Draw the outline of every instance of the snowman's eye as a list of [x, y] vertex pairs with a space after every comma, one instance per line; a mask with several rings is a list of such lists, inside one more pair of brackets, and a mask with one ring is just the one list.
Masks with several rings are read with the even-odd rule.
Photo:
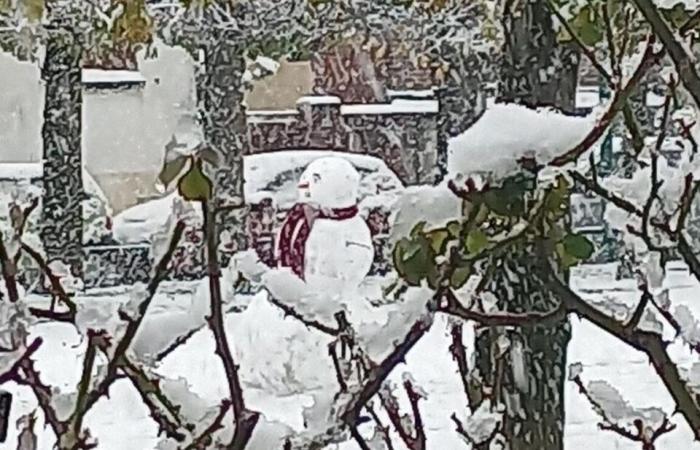
[[321, 180], [321, 176], [318, 174], [315, 173], [311, 176], [313, 176], [313, 181], [315, 182], [319, 182]]

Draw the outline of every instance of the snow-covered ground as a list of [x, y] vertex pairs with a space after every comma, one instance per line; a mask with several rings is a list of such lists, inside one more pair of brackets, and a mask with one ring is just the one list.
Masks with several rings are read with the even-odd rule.
[[[440, 315], [429, 334], [409, 353], [405, 366], [399, 366], [392, 377], [398, 383], [406, 370], [429, 395], [422, 405], [430, 449], [468, 449], [455, 432], [449, 416], [454, 412], [466, 417], [462, 387], [448, 350], [449, 342], [447, 318]], [[582, 362], [584, 369], [582, 377], [585, 382], [596, 379], [605, 380], [620, 390], [626, 400], [636, 407], [659, 406], [669, 413], [673, 412], [673, 402], [644, 356], [586, 323], [573, 319], [573, 338], [569, 350], [570, 362]], [[157, 428], [128, 381], [120, 380], [111, 389], [109, 399], [100, 401], [86, 419], [86, 424], [98, 439], [100, 450], [151, 450], [158, 444]], [[209, 331], [203, 330], [167, 359], [160, 371], [169, 375], [186, 377], [191, 390], [213, 405], [226, 395], [222, 368], [214, 353]], [[52, 323], [35, 325], [32, 333], [44, 337], [44, 343], [35, 357], [44, 381], [65, 391], [74, 391], [80, 372], [80, 357], [84, 344], [72, 326]], [[587, 448], [605, 450], [623, 449], [638, 450], [640, 444], [624, 441], [613, 433], [597, 430], [598, 418], [572, 382], [568, 383], [566, 393], [566, 449]], [[151, 308], [145, 327], [177, 328], [183, 317], [193, 314], [199, 290], [197, 283], [177, 283], [164, 285]], [[632, 280], [614, 281], [604, 266], [598, 273], [586, 272], [586, 276], [574, 275], [571, 285], [587, 298], [600, 301], [635, 301], [637, 297]], [[311, 398], [303, 396], [271, 398], [258, 390], [246, 388], [246, 396], [251, 408], [262, 411], [267, 420], [284, 422], [293, 428], [301, 428], [300, 412], [302, 407], [310, 405]], [[697, 297], [700, 287], [685, 271], [676, 269], [669, 272], [666, 282], [671, 289], [671, 300], [674, 305], [684, 305], [700, 315]], [[0, 448], [14, 449], [16, 440], [15, 420], [36, 408], [36, 402], [29, 389], [9, 384], [2, 387], [15, 393], [8, 440]], [[700, 444], [693, 442], [691, 430], [677, 414], [672, 420], [679, 428], [659, 439], [657, 448], [672, 450], [700, 449]], [[128, 288], [89, 292], [79, 299], [84, 304], [129, 300]], [[39, 449], [49, 450], [53, 442], [51, 430], [44, 429], [41, 416], [38, 423]], [[694, 357], [679, 345], [671, 347], [672, 356], [684, 366]], [[252, 450], [272, 450], [259, 435], [254, 437]], [[233, 328], [240, 313], [229, 313], [226, 327]], [[266, 352], [272, 350], [250, 346], [236, 351]], [[342, 449], [356, 449], [357, 445], [351, 442], [341, 446]], [[265, 333], [265, 319], [259, 317], [261, 332]], [[39, 298], [33, 298], [31, 302], [44, 302]]]

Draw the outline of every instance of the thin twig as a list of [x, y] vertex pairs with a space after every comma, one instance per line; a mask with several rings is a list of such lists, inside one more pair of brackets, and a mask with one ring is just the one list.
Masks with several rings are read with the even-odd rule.
[[43, 339], [40, 337], [36, 337], [29, 346], [27, 346], [24, 352], [12, 366], [5, 372], [0, 374], [0, 385], [10, 381], [16, 380], [17, 377], [22, 364], [23, 360], [30, 358], [39, 348], [43, 342]]
[[19, 296], [17, 283], [15, 275], [16, 273], [16, 265], [10, 258], [8, 254], [2, 237], [2, 233], [0, 233], [0, 267], [2, 270], [2, 274], [4, 282], [9, 299], [8, 300], [12, 303], [19, 301]]
[[547, 165], [560, 167], [575, 161], [584, 153], [589, 150], [591, 146], [597, 142], [613, 121], [619, 111], [623, 108], [632, 92], [647, 72], [663, 55], [665, 51], [654, 52], [654, 37], [650, 36], [648, 40], [646, 48], [641, 61], [633, 74], [622, 89], [616, 91], [610, 106], [594, 127], [582, 141], [573, 148], [562, 155], [555, 157]]
[[138, 331], [148, 308], [161, 282], [166, 278], [173, 255], [180, 241], [185, 228], [184, 222], [179, 221], [176, 225], [168, 248], [163, 256], [157, 264], [155, 268], [154, 275], [146, 287], [146, 295], [139, 306], [137, 317], [122, 317], [128, 320], [126, 328], [123, 335], [116, 345], [112, 358], [107, 365], [106, 375], [87, 396], [85, 404], [85, 410], [89, 411], [92, 407], [102, 396], [106, 396], [110, 387], [116, 378], [119, 367], [120, 369], [121, 359], [126, 353]]

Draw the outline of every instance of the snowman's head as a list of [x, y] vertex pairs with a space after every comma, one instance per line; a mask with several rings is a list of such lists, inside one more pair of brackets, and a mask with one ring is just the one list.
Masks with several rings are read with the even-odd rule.
[[315, 160], [309, 164], [301, 176], [299, 182], [299, 195], [301, 201], [315, 204], [323, 208], [344, 208], [353, 206], [357, 203], [359, 190], [360, 176], [354, 166], [348, 160], [338, 157], [324, 157]]

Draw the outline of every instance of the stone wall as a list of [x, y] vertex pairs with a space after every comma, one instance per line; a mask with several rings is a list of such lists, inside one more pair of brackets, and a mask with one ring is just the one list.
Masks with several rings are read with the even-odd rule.
[[331, 150], [365, 154], [380, 158], [393, 170], [406, 185], [433, 183], [435, 176], [437, 159], [437, 125], [438, 101], [424, 92], [390, 93], [391, 97], [384, 103], [354, 104], [343, 103], [338, 96], [307, 96], [299, 99], [296, 109], [275, 111], [248, 111], [249, 153], [258, 153], [285, 150]]

